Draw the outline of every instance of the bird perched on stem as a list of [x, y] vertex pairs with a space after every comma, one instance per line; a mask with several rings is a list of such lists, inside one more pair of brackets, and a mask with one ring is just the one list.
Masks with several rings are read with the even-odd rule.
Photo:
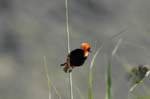
[[67, 57], [66, 62], [60, 65], [60, 66], [64, 66], [64, 69], [63, 69], [65, 73], [70, 72], [71, 72], [74, 67], [78, 67], [84, 64], [85, 61], [89, 55], [89, 52], [91, 52], [90, 48], [90, 44], [86, 42], [85, 42], [81, 43], [81, 44], [80, 48], [74, 50], [69, 53]]

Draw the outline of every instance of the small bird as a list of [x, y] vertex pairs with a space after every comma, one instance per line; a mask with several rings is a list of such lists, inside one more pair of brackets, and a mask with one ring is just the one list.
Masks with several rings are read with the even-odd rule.
[[74, 67], [78, 67], [84, 64], [85, 61], [89, 55], [89, 52], [91, 52], [90, 44], [86, 42], [81, 43], [81, 47], [80, 45], [81, 48], [76, 49], [70, 52], [67, 57], [66, 62], [60, 65], [60, 66], [64, 66], [64, 69], [63, 69], [65, 73], [70, 72], [71, 72]]

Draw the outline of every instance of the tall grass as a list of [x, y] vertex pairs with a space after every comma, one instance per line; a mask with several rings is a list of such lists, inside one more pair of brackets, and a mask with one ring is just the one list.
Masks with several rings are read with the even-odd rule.
[[50, 78], [48, 71], [48, 67], [47, 63], [46, 56], [43, 56], [44, 65], [44, 69], [47, 80], [48, 87], [49, 91], [49, 99], [52, 99], [51, 90], [53, 88], [56, 94], [59, 98], [60, 99], [61, 99], [61, 95], [60, 94], [57, 90], [55, 86], [54, 88], [54, 84], [53, 84], [51, 79]]
[[111, 61], [112, 60], [108, 59], [108, 64], [106, 74], [106, 94], [105, 99], [112, 99], [112, 80], [111, 73], [112, 75], [111, 70], [112, 66]]
[[111, 56], [108, 58], [108, 64], [106, 70], [106, 94], [105, 99], [112, 99], [112, 62], [111, 64], [112, 59], [115, 55], [117, 51], [118, 50], [120, 45], [121, 45], [122, 41], [122, 39], [119, 39], [119, 40], [116, 45], [113, 51], [112, 52]]
[[135, 98], [133, 99], [150, 99], [150, 96], [139, 96]]
[[[105, 99], [112, 99], [112, 63], [111, 63], [113, 56], [115, 56], [116, 53], [122, 41], [122, 39], [120, 39], [117, 43], [113, 51], [112, 52], [111, 58], [110, 56], [108, 59], [108, 64], [106, 70], [106, 76], [105, 74], [106, 80], [106, 91], [105, 95], [106, 93]], [[104, 43], [106, 42], [102, 43], [101, 47], [97, 49], [93, 56], [92, 60], [91, 61], [89, 69], [88, 82], [88, 99], [93, 99], [93, 93], [92, 89], [93, 79], [93, 69], [95, 60], [97, 56], [103, 47], [106, 43]], [[66, 27], [67, 41], [67, 45], [68, 49], [67, 50], [69, 54], [70, 52], [70, 36], [69, 25], [68, 4], [68, 0], [65, 0], [65, 7], [66, 23]], [[46, 63], [46, 58], [44, 55], [44, 66], [47, 79], [48, 83], [49, 95], [49, 99], [52, 99], [51, 94], [51, 89], [52, 83], [49, 76], [48, 72], [47, 61]], [[72, 74], [70, 71], [69, 76], [69, 81], [70, 95], [70, 99], [74, 99], [73, 90], [73, 83]], [[124, 30], [119, 33], [115, 35], [110, 38], [110, 41], [118, 36], [123, 33], [125, 33], [123, 32], [127, 29]], [[139, 99], [150, 98], [150, 96], [138, 96], [140, 97], [136, 97], [135, 99]], [[83, 95], [80, 92], [78, 88], [77, 90], [80, 95], [82, 99], [85, 99]], [[130, 91], [134, 89], [137, 85], [136, 85], [132, 87], [134, 88], [132, 89], [131, 87]], [[61, 99], [61, 97], [57, 91], [56, 91], [59, 96], [59, 99]], [[147, 91], [145, 92], [149, 93], [147, 89], [145, 88]]]
[[141, 80], [139, 83], [136, 83], [131, 86], [129, 90], [130, 92], [134, 92], [133, 91], [137, 86], [141, 84], [143, 87], [146, 93], [150, 94], [150, 92], [148, 88], [146, 87], [144, 83], [143, 83], [145, 79], [149, 76], [150, 72], [150, 71], [149, 71], [146, 76], [142, 79]]
[[51, 94], [51, 81], [49, 76], [47, 63], [46, 58], [46, 56], [43, 57], [44, 64], [44, 68], [47, 80], [49, 92], [49, 99], [52, 99]]
[[77, 86], [75, 87], [74, 87], [79, 95], [80, 97], [80, 99], [85, 99], [85, 97]]
[[[67, 38], [68, 52], [69, 54], [70, 52], [70, 37], [69, 24], [68, 10], [68, 0], [65, 0], [66, 14], [65, 12], [66, 16], [66, 26]], [[72, 74], [73, 73], [69, 72], [69, 80], [70, 86], [69, 84], [70, 90], [70, 99], [73, 99], [73, 89], [72, 78]]]
[[[91, 61], [90, 68], [89, 69], [89, 73], [88, 88], [88, 99], [92, 99], [92, 86], [93, 74], [93, 70], [94, 62], [96, 58], [96, 57], [103, 46], [103, 43], [102, 45], [95, 53]], [[68, 52], [69, 54], [70, 52], [70, 37], [69, 24], [68, 9], [68, 0], [65, 0], [65, 5], [66, 11], [65, 15], [66, 13], [66, 26], [67, 38]], [[72, 78], [72, 74], [70, 71], [69, 75], [70, 89], [70, 99], [73, 99], [73, 89]], [[108, 78], [107, 76], [108, 80], [108, 88], [111, 88], [111, 63], [109, 63], [108, 68]], [[126, 29], [117, 34], [113, 36], [112, 36], [111, 40], [124, 32]], [[109, 96], [111, 94], [109, 91]], [[107, 98], [110, 99], [112, 98]], [[115, 50], [117, 50], [116, 48]]]
[[95, 53], [91, 61], [89, 71], [89, 75], [88, 80], [89, 78], [88, 83], [88, 99], [93, 99], [92, 94], [92, 86], [93, 74], [93, 70], [94, 64], [96, 57], [100, 51], [102, 47], [100, 47]]
[[[123, 33], [124, 33], [126, 29], [124, 29], [124, 30], [116, 34], [110, 38], [107, 42], [103, 42], [101, 45], [101, 46], [95, 53], [91, 61], [89, 70], [88, 83], [88, 99], [93, 99], [93, 96], [92, 91], [93, 93], [92, 89], [92, 85], [93, 81], [92, 83], [93, 77], [93, 70], [94, 64], [96, 57], [100, 51], [100, 50], [104, 48], [104, 47], [108, 42], [109, 41], [110, 41], [117, 37]], [[107, 90], [106, 88], [107, 92], [106, 90], [106, 95], [105, 99], [112, 99], [111, 90], [111, 82], [112, 84], [111, 77], [111, 60], [109, 60], [108, 63], [106, 77], [106, 84]], [[113, 51], [112, 50], [112, 55], [113, 57], [116, 53], [118, 49], [120, 44], [121, 44], [122, 40], [123, 39], [119, 39], [119, 40], [116, 45]]]

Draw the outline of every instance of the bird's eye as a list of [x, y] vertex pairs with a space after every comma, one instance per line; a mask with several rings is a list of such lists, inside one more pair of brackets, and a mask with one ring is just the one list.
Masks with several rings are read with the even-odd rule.
[[87, 51], [90, 52], [92, 52], [90, 47], [89, 49], [88, 47]]

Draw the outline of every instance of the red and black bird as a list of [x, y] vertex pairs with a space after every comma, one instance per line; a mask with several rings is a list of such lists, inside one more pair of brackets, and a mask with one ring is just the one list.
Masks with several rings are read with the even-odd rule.
[[62, 63], [61, 66], [64, 66], [64, 70], [63, 68], [64, 72], [68, 73], [66, 72], [71, 72], [74, 67], [78, 67], [82, 65], [83, 65], [89, 54], [89, 52], [91, 52], [90, 48], [90, 44], [86, 42], [82, 43], [81, 44], [81, 48], [76, 49], [70, 52], [68, 56], [67, 57], [66, 61], [63, 65]]

